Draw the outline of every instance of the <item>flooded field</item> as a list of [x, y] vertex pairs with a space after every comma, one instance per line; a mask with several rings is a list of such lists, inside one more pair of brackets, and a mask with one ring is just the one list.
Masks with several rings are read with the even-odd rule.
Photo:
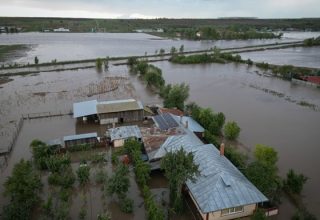
[[[318, 139], [320, 127], [320, 112], [306, 106], [302, 106], [296, 103], [288, 101], [288, 97], [293, 100], [303, 100], [314, 104], [320, 107], [320, 90], [316, 88], [310, 88], [293, 84], [289, 81], [285, 81], [275, 78], [258, 75], [255, 68], [249, 68], [245, 65], [236, 65], [232, 64], [224, 65], [218, 64], [196, 65], [178, 65], [165, 62], [160, 62], [155, 64], [163, 70], [164, 77], [167, 83], [178, 83], [185, 82], [190, 85], [190, 101], [194, 101], [204, 107], [209, 107], [216, 111], [221, 111], [225, 113], [227, 120], [233, 120], [237, 121], [241, 128], [239, 141], [252, 149], [257, 144], [264, 144], [272, 146], [278, 151], [279, 157], [278, 165], [280, 170], [281, 175], [285, 175], [288, 170], [292, 168], [299, 172], [301, 172], [310, 178], [305, 186], [303, 193], [305, 202], [312, 213], [320, 217], [319, 207], [320, 201], [317, 195], [320, 178], [318, 171], [314, 168], [320, 166], [318, 156], [320, 152]], [[278, 93], [284, 94], [278, 97]]]
[[284, 65], [290, 65], [307, 67], [320, 68], [320, 46], [316, 47], [301, 47], [291, 48], [272, 50], [260, 51], [241, 53], [240, 54], [243, 59], [250, 59], [257, 62], [265, 62], [273, 64]]
[[[316, 167], [320, 166], [318, 158], [319, 153], [320, 107], [320, 89], [301, 86], [276, 78], [266, 76], [256, 68], [249, 68], [245, 65], [224, 64], [190, 65], [175, 65], [163, 60], [154, 64], [162, 69], [166, 83], [178, 83], [185, 82], [190, 85], [190, 101], [195, 101], [201, 106], [224, 112], [228, 120], [236, 120], [241, 128], [239, 141], [250, 149], [259, 143], [273, 146], [279, 153], [279, 166], [281, 175], [285, 175], [288, 169], [292, 168], [310, 178], [303, 191], [304, 201], [311, 212], [319, 216], [320, 199], [317, 195], [320, 179]], [[30, 117], [45, 113], [64, 114], [70, 113], [74, 102], [96, 99], [101, 100], [110, 100], [133, 97], [139, 99], [145, 104], [162, 103], [158, 96], [148, 89], [137, 76], [130, 74], [126, 66], [110, 66], [109, 71], [98, 71], [94, 68], [74, 71], [66, 71], [42, 73], [32, 75], [11, 77], [12, 81], [5, 82], [0, 85], [0, 137], [1, 147], [6, 146], [21, 116]], [[35, 55], [39, 56], [41, 61], [50, 61], [61, 56], [61, 60], [92, 58], [97, 56], [142, 55], [146, 51], [151, 54], [156, 49], [185, 45], [185, 50], [209, 48], [213, 46], [228, 47], [270, 43], [277, 40], [227, 41], [206, 41], [202, 42], [165, 40], [144, 34], [60, 34], [27, 33], [14, 35], [0, 35], [0, 44], [19, 43], [38, 44], [25, 57], [19, 58], [19, 62], [32, 62]], [[48, 118], [25, 120], [19, 136], [7, 163], [1, 170], [0, 191], [4, 191], [2, 184], [10, 174], [14, 164], [22, 158], [31, 159], [29, 144], [35, 137], [45, 141], [70, 134], [96, 131], [102, 135], [107, 127], [100, 126], [81, 126], [70, 116]], [[279, 62], [296, 65], [303, 64], [318, 67], [319, 47], [313, 48], [291, 48], [279, 53], [283, 60]], [[124, 216], [115, 202], [109, 201], [108, 208], [116, 219], [141, 219], [144, 214], [143, 204], [132, 172], [130, 179], [131, 183], [130, 197], [135, 198], [135, 215]], [[167, 183], [162, 174], [154, 173], [149, 185], [154, 193], [164, 196]], [[92, 216], [100, 212], [102, 207], [99, 201], [100, 195], [100, 187], [93, 186], [87, 196], [91, 196]], [[242, 54], [254, 60], [260, 56], [268, 62], [276, 59], [278, 51], [265, 51]], [[294, 208], [285, 199], [277, 219], [283, 219], [291, 217]], [[72, 207], [71, 216], [77, 218], [80, 203], [76, 202]], [[290, 34], [280, 41], [302, 39], [301, 35]], [[74, 201], [81, 201], [80, 195], [74, 195]], [[0, 206], [7, 202], [1, 197]], [[65, 53], [66, 48], [73, 53]], [[310, 103], [307, 106], [300, 103]]]
[[138, 33], [32, 33], [4, 34], [0, 35], [0, 45], [11, 44], [26, 44], [31, 46], [31, 50], [27, 51], [25, 56], [17, 58], [11, 60], [12, 63], [34, 63], [34, 57], [37, 56], [41, 62], [50, 62], [55, 59], [59, 61], [85, 59], [110, 56], [128, 56], [137, 55], [152, 54], [158, 51], [162, 48], [168, 52], [172, 46], [179, 48], [183, 43], [185, 51], [192, 50], [208, 49], [215, 46], [222, 48], [239, 47], [274, 43], [279, 42], [287, 42], [300, 40], [309, 37], [315, 36], [317, 32], [292, 32], [290, 33], [285, 33], [282, 39], [243, 40], [229, 40], [207, 41], [198, 41], [178, 40], [166, 39], [146, 34]]

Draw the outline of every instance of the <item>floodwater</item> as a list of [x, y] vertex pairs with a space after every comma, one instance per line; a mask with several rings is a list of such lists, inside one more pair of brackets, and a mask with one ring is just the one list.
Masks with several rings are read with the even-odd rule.
[[[317, 169], [320, 165], [318, 156], [320, 152], [319, 145], [320, 115], [319, 108], [318, 110], [296, 104], [302, 100], [320, 107], [320, 90], [316, 88], [311, 88], [293, 84], [288, 81], [284, 81], [278, 78], [268, 77], [256, 73], [256, 68], [249, 68], [245, 65], [227, 64], [228, 65], [217, 64], [195, 65], [178, 65], [167, 62], [159, 62], [155, 65], [162, 69], [164, 77], [167, 83], [178, 83], [185, 82], [190, 85], [190, 94], [189, 101], [193, 101], [204, 107], [209, 107], [217, 112], [221, 111], [225, 113], [227, 121], [234, 120], [238, 123], [241, 128], [239, 140], [251, 149], [257, 144], [265, 144], [273, 147], [277, 150], [279, 158], [278, 165], [280, 173], [283, 177], [290, 168], [302, 173], [310, 178], [306, 184], [303, 193], [304, 201], [311, 212], [320, 217], [320, 200], [317, 195], [320, 182], [320, 177]], [[291, 212], [286, 210], [285, 213]]]
[[306, 67], [320, 68], [320, 46], [315, 47], [301, 47], [289, 48], [273, 50], [260, 51], [241, 53], [240, 54], [243, 59], [250, 59], [257, 62], [265, 62], [273, 64], [284, 65], [290, 65]]
[[[318, 160], [319, 150], [318, 138], [320, 127], [320, 89], [296, 85], [276, 78], [264, 76], [253, 67], [249, 68], [245, 65], [226, 64], [186, 65], [175, 65], [165, 61], [154, 63], [163, 70], [164, 77], [167, 83], [178, 83], [185, 82], [190, 85], [190, 101], [194, 101], [204, 107], [210, 107], [215, 111], [221, 111], [225, 113], [228, 120], [236, 120], [242, 129], [239, 140], [251, 149], [258, 143], [273, 146], [279, 153], [278, 165], [282, 176], [291, 168], [304, 174], [310, 178], [305, 186], [303, 193], [304, 201], [311, 212], [320, 217], [320, 200], [317, 195], [320, 178], [316, 168], [320, 165]], [[95, 99], [102, 100], [133, 97], [141, 99], [145, 104], [162, 103], [158, 96], [148, 89], [137, 76], [130, 74], [126, 66], [110, 66], [109, 71], [98, 72], [95, 68], [72, 71], [51, 72], [25, 76], [18, 76], [12, 77], [13, 81], [1, 85], [0, 92], [0, 141], [3, 147], [10, 138], [15, 123], [21, 115], [47, 112], [58, 113], [65, 113], [70, 111], [74, 102]], [[92, 58], [99, 56], [142, 55], [147, 49], [151, 54], [156, 49], [184, 45], [186, 50], [206, 48], [219, 44], [223, 47], [228, 47], [270, 43], [269, 40], [235, 41], [185, 41], [163, 40], [144, 34], [70, 34], [25, 33], [13, 35], [0, 35], [0, 44], [8, 44], [23, 43], [38, 44], [24, 57], [19, 62], [29, 62], [36, 55], [40, 57], [40, 61], [55, 59], [59, 55], [61, 60]], [[45, 141], [59, 137], [83, 131], [70, 116], [31, 120], [25, 120], [21, 132], [13, 149], [7, 167], [1, 172], [0, 185], [2, 193], [2, 183], [10, 173], [15, 163], [24, 158], [28, 159], [31, 155], [28, 146], [33, 139], [39, 138]], [[292, 212], [292, 208], [287, 202], [281, 207], [279, 219], [289, 217]], [[163, 188], [167, 182], [161, 177], [156, 177], [150, 183], [151, 188]], [[304, 39], [306, 32], [291, 37], [290, 32], [284, 39], [290, 40]], [[302, 56], [301, 63], [310, 60], [310, 56]], [[298, 105], [302, 101], [309, 103], [314, 107]], [[311, 60], [312, 65], [316, 65], [317, 60]], [[299, 61], [293, 61], [293, 65], [299, 65]], [[1, 197], [0, 206], [5, 201]], [[290, 213], [283, 218], [282, 213]], [[305, 50], [306, 55], [311, 51]], [[68, 54], [64, 51], [73, 51]]]
[[263, 44], [267, 44], [279, 42], [290, 42], [300, 40], [309, 37], [316, 36], [318, 32], [295, 32], [285, 33], [282, 39], [245, 40], [229, 40], [207, 41], [198, 41], [180, 40], [166, 39], [142, 33], [38, 33], [0, 34], [0, 45], [13, 44], [30, 44], [32, 49], [26, 52], [25, 56], [11, 60], [12, 63], [33, 63], [35, 55], [39, 58], [40, 62], [50, 62], [55, 59], [59, 61], [86, 59], [110, 56], [127, 56], [138, 55], [153, 54], [156, 50], [165, 49], [168, 53], [172, 46], [179, 48], [183, 43], [185, 51], [192, 50], [197, 50], [208, 49], [215, 46], [222, 48], [249, 46]]

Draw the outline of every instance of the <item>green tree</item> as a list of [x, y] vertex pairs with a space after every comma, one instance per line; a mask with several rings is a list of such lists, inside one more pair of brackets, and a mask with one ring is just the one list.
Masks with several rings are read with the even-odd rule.
[[30, 161], [25, 161], [22, 159], [19, 163], [15, 164], [12, 174], [5, 182], [4, 185], [5, 190], [4, 193], [5, 196], [10, 198], [10, 203], [4, 207], [3, 214], [3, 219], [31, 219], [32, 210], [39, 201], [39, 193], [42, 187], [40, 176], [34, 169]]
[[160, 56], [163, 56], [165, 53], [165, 51], [162, 47], [159, 52]]
[[125, 165], [121, 163], [117, 166], [117, 167], [112, 177], [109, 179], [107, 187], [107, 190], [110, 195], [116, 194], [120, 200], [120, 198], [124, 198], [127, 191], [128, 191], [130, 184], [128, 176], [129, 172], [128, 167]]
[[171, 55], [172, 55], [176, 54], [177, 50], [173, 45], [170, 50]]
[[254, 151], [254, 155], [256, 159], [257, 160], [262, 163], [266, 165], [266, 166], [275, 167], [278, 160], [278, 156], [277, 153], [272, 147], [260, 144], [257, 144]]
[[128, 58], [128, 65], [132, 67], [138, 63], [136, 62], [138, 62], [136, 57], [132, 57]]
[[96, 68], [100, 70], [102, 69], [102, 66], [103, 62], [101, 58], [97, 58], [96, 61]]
[[248, 157], [244, 154], [240, 152], [237, 151], [234, 147], [230, 146], [226, 147], [225, 148], [225, 155], [238, 169], [242, 170], [246, 168], [247, 161]]
[[302, 174], [296, 174], [294, 170], [290, 169], [287, 174], [287, 176], [285, 180], [284, 181], [284, 186], [286, 190], [293, 193], [300, 194], [303, 188], [303, 186], [307, 181], [309, 179]]
[[184, 110], [184, 103], [189, 96], [189, 86], [184, 83], [180, 83], [182, 84], [177, 84], [173, 86], [172, 87], [169, 91], [168, 94], [165, 94], [164, 101], [164, 106], [168, 108], [178, 107], [180, 110]]
[[245, 174], [248, 178], [263, 194], [267, 196], [272, 204], [276, 204], [280, 203], [280, 199], [282, 188], [282, 182], [280, 178], [277, 173], [277, 152], [271, 147], [259, 144], [261, 145], [256, 145], [254, 152], [255, 161], [249, 164], [246, 170], [245, 169]]
[[182, 44], [179, 49], [179, 53], [181, 53], [181, 55], [184, 51], [184, 45]]
[[34, 58], [35, 65], [36, 63], [36, 66], [39, 62], [39, 60], [37, 56]]
[[153, 86], [157, 88], [160, 88], [164, 86], [165, 82], [165, 81], [162, 76], [161, 71], [158, 71], [154, 69], [150, 70], [152, 71], [147, 71], [147, 72], [144, 77], [144, 78], [146, 81], [148, 86]]
[[190, 152], [188, 153], [181, 148], [181, 149], [175, 152], [171, 152], [167, 153], [165, 157], [161, 161], [161, 169], [163, 169], [165, 173], [166, 178], [168, 179], [170, 192], [170, 203], [172, 208], [177, 212], [181, 211], [183, 206], [181, 193], [182, 185], [188, 180], [195, 181], [198, 174], [199, 176], [199, 167], [194, 162], [194, 155]]
[[89, 180], [90, 174], [90, 166], [86, 165], [80, 165], [80, 166], [77, 171], [77, 173], [78, 179], [81, 185], [82, 185], [86, 184]]
[[227, 139], [232, 140], [233, 140], [237, 139], [240, 133], [240, 129], [241, 130], [239, 126], [238, 126], [236, 122], [232, 121], [231, 122], [227, 122], [225, 126], [224, 127], [224, 133]]

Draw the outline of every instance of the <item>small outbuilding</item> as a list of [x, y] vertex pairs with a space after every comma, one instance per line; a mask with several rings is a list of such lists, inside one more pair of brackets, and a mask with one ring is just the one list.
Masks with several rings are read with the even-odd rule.
[[141, 102], [134, 99], [128, 99], [124, 100], [119, 100], [109, 101], [99, 102], [97, 105], [97, 112], [100, 122], [100, 124], [105, 124], [122, 123], [126, 122], [143, 121], [144, 119], [144, 108]]
[[139, 141], [141, 141], [142, 135], [140, 130], [138, 126], [134, 125], [135, 126], [123, 126], [115, 128], [109, 129], [106, 135], [110, 137], [111, 144], [112, 142], [113, 147], [121, 147], [124, 145], [125, 141], [131, 138], [133, 138]]
[[64, 144], [67, 150], [68, 147], [72, 147], [86, 144], [92, 147], [96, 145], [98, 142], [98, 138], [97, 133], [89, 133], [85, 134], [82, 134], [66, 136], [63, 139]]

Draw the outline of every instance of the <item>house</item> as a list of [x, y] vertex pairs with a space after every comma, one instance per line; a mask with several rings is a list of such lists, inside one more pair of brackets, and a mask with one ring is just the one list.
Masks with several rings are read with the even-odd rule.
[[108, 128], [107, 136], [109, 136], [112, 143], [113, 147], [120, 147], [124, 145], [125, 141], [131, 138], [133, 138], [139, 141], [141, 141], [142, 136], [140, 130], [138, 126], [134, 125], [135, 126], [123, 126], [115, 128], [109, 129]]
[[100, 124], [111, 124], [128, 122], [143, 121], [144, 119], [145, 111], [143, 106], [141, 102], [134, 99], [127, 99], [123, 100], [106, 101], [98, 102], [97, 100], [93, 100], [76, 103], [73, 104], [73, 117], [78, 119], [81, 118], [85, 121], [88, 119], [92, 119], [100, 122]]
[[84, 134], [72, 135], [63, 137], [63, 141], [66, 148], [71, 147], [82, 145], [88, 145], [92, 147], [96, 145], [98, 142], [98, 138], [97, 133], [86, 133], [88, 134]]
[[197, 137], [202, 138], [204, 137], [204, 133], [205, 129], [196, 121], [191, 117], [187, 116], [180, 116], [180, 117], [172, 115], [173, 118], [181, 125], [185, 127], [194, 133]]
[[60, 28], [54, 29], [53, 28], [53, 32], [70, 32], [70, 29], [65, 28], [61, 27]]
[[179, 125], [170, 113], [163, 113], [165, 114], [160, 114], [153, 117], [152, 118], [157, 127], [161, 129], [162, 130], [168, 130], [174, 128], [179, 127]]
[[144, 119], [144, 108], [141, 102], [134, 99], [128, 99], [124, 100], [119, 100], [111, 101], [99, 102], [97, 105], [97, 112], [100, 122], [100, 124], [105, 124], [122, 123], [126, 122], [143, 121]]
[[252, 215], [260, 203], [269, 201], [224, 155], [224, 146], [221, 146], [220, 151], [213, 144], [204, 144], [199, 138], [194, 131], [200, 131], [201, 128], [196, 126], [192, 129], [188, 126], [190, 122], [190, 117], [183, 118], [176, 116], [172, 116], [179, 126], [171, 129], [181, 129], [184, 131], [167, 137], [160, 143], [160, 147], [154, 148], [153, 151], [148, 152], [149, 161], [152, 168], [159, 168], [160, 160], [169, 152], [174, 152], [182, 148], [186, 151], [193, 153], [195, 162], [199, 167], [200, 174], [194, 182], [188, 180], [184, 185], [190, 198], [197, 210], [203, 220], [221, 220], [234, 219]]

